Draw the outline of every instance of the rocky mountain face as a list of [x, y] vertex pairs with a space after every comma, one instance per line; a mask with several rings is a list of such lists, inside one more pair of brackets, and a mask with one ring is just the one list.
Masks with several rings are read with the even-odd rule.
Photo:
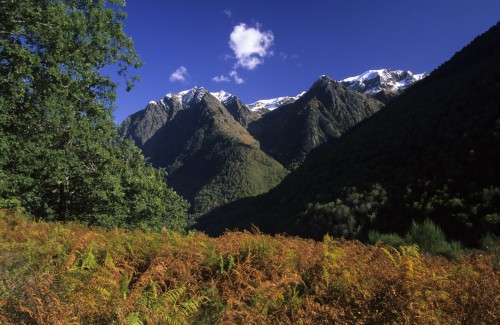
[[[224, 206], [202, 217], [196, 227], [212, 234], [220, 234], [223, 229], [249, 229], [254, 226], [267, 233], [285, 233], [321, 239], [325, 233], [348, 237], [366, 238], [369, 230], [404, 233], [410, 228], [412, 220], [419, 221], [429, 218], [441, 227], [449, 239], [457, 239], [470, 246], [475, 246], [486, 233], [500, 235], [500, 221], [498, 217], [500, 202], [500, 94], [498, 90], [500, 70], [500, 22], [486, 33], [480, 36], [427, 77], [405, 91], [382, 110], [349, 130], [341, 137], [320, 148], [276, 187], [266, 194]], [[327, 80], [321, 80], [329, 87], [316, 87], [327, 91], [342, 87]]]
[[233, 95], [227, 99], [221, 102], [227, 109], [236, 121], [237, 121], [245, 127], [246, 127], [252, 122], [258, 119], [262, 116], [262, 113], [258, 111], [253, 111], [246, 105], [237, 97]]

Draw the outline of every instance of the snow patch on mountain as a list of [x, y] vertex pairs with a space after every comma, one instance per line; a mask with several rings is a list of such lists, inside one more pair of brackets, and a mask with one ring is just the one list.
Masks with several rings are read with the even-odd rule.
[[226, 104], [228, 101], [234, 97], [236, 97], [232, 94], [228, 93], [223, 90], [218, 91], [220, 92], [210, 92], [212, 96], [213, 96], [219, 100], [222, 104]]
[[374, 93], [383, 90], [397, 92], [399, 92], [407, 88], [416, 82], [426, 77], [428, 73], [414, 74], [410, 71], [390, 69], [380, 69], [376, 70], [369, 70], [357, 76], [346, 78], [339, 82], [352, 90], [362, 93]]
[[253, 111], [271, 111], [275, 109], [280, 106], [294, 102], [304, 94], [306, 92], [303, 92], [293, 97], [288, 96], [275, 98], [271, 99], [260, 100], [248, 105], [249, 109]]
[[[158, 102], [154, 102], [165, 105], [166, 98], [167, 99], [177, 102], [181, 104], [183, 108], [185, 108], [190, 105], [194, 103], [199, 102], [205, 95], [208, 91], [204, 88], [195, 86], [194, 88], [187, 90], [182, 91], [178, 93], [170, 93], [166, 94], [164, 98]], [[153, 101], [149, 103], [153, 103]]]

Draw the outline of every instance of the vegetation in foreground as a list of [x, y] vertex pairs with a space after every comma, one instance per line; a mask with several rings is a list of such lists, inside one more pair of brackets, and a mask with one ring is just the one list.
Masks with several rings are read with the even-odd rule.
[[327, 236], [320, 242], [296, 238], [237, 232], [229, 232], [218, 238], [211, 238], [199, 233], [191, 233], [185, 236], [172, 232], [148, 232], [90, 228], [73, 223], [32, 222], [22, 216], [0, 211], [0, 323], [12, 323], [153, 324], [219, 324], [312, 324], [401, 323], [422, 324], [437, 323], [492, 324], [498, 321], [500, 308], [498, 251], [486, 253], [479, 251], [450, 260], [420, 254], [417, 246], [366, 246], [357, 241], [335, 240]]

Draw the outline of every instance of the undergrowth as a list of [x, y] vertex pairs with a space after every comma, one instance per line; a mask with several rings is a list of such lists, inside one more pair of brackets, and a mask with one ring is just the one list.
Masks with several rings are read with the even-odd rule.
[[442, 257], [421, 255], [418, 246], [367, 246], [356, 241], [339, 240], [326, 236], [322, 243], [303, 239], [244, 232], [229, 232], [218, 238], [211, 238], [199, 233], [191, 233], [185, 236], [167, 231], [161, 233], [90, 228], [77, 224], [64, 224], [29, 221], [23, 217], [0, 211], [0, 324], [289, 324], [381, 324], [390, 323], [413, 324], [489, 324], [498, 323], [500, 309], [498, 252], [476, 252], [449, 260]]

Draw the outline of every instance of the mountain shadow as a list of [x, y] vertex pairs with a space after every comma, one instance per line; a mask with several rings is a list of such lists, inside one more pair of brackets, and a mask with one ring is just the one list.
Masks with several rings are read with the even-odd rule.
[[475, 245], [485, 233], [499, 234], [500, 214], [500, 60], [500, 24], [497, 24], [459, 52], [424, 79], [408, 89], [380, 111], [351, 129], [340, 138], [326, 145], [270, 192], [255, 198], [242, 200], [215, 210], [199, 219], [196, 228], [211, 234], [219, 234], [226, 229], [247, 229], [254, 225], [269, 233], [282, 232], [320, 239], [325, 233], [341, 236], [364, 238], [370, 228], [385, 232], [406, 232], [412, 220], [432, 219], [443, 229], [449, 238], [461, 240], [468, 245]]

